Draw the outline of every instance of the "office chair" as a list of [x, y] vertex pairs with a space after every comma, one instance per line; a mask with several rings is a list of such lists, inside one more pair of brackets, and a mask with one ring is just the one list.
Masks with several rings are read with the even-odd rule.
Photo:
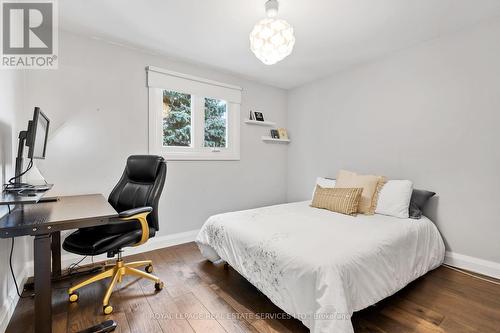
[[[108, 287], [103, 300], [103, 314], [111, 314], [113, 309], [109, 302], [110, 297], [116, 283], [121, 282], [123, 275], [132, 275], [149, 279], [155, 282], [155, 290], [160, 291], [163, 287], [163, 282], [157, 277], [151, 274], [153, 270], [152, 261], [148, 260], [126, 263], [122, 259], [122, 248], [144, 244], [149, 238], [154, 237], [159, 228], [158, 221], [158, 202], [162, 192], [166, 176], [166, 163], [162, 157], [149, 155], [133, 155], [128, 158], [125, 170], [121, 178], [110, 194], [108, 201], [119, 213], [118, 219], [106, 225], [79, 229], [68, 236], [63, 243], [63, 248], [67, 251], [81, 255], [92, 256], [107, 253], [108, 258], [112, 258], [117, 254], [117, 259], [114, 266], [68, 289], [69, 302], [76, 302], [79, 297], [77, 290], [91, 283], [110, 277], [111, 281]], [[145, 265], [145, 272], [136, 268]]]

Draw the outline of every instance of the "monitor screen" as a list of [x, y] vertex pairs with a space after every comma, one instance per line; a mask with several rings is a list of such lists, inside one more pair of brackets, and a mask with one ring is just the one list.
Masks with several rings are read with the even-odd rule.
[[28, 155], [29, 158], [41, 159], [45, 158], [46, 149], [49, 127], [49, 120], [38, 107], [36, 107], [34, 113], [33, 119], [30, 130], [30, 141], [28, 145], [30, 147]]

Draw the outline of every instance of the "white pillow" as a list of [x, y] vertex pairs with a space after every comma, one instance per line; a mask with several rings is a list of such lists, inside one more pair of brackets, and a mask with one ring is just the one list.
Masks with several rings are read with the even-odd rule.
[[400, 218], [409, 218], [409, 208], [413, 187], [413, 183], [408, 180], [389, 180], [382, 188], [379, 193], [377, 205], [375, 213], [379, 214], [392, 216]]
[[317, 177], [316, 183], [313, 190], [312, 194], [312, 198], [314, 197], [315, 189], [316, 189], [316, 185], [318, 185], [324, 188], [334, 188], [336, 183], [336, 180], [334, 179], [323, 177]]

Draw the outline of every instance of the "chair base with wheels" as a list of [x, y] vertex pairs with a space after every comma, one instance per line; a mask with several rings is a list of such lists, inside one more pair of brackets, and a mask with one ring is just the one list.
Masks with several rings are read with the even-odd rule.
[[[107, 315], [112, 313], [113, 307], [109, 304], [109, 300], [116, 284], [121, 282], [124, 275], [126, 275], [149, 279], [155, 282], [154, 286], [157, 291], [161, 291], [164, 285], [162, 281], [157, 277], [151, 274], [153, 271], [152, 261], [150, 260], [138, 261], [126, 263], [122, 260], [121, 251], [120, 251], [114, 266], [68, 289], [69, 301], [73, 303], [78, 301], [79, 297], [77, 290], [87, 285], [107, 278], [111, 278], [110, 284], [109, 284], [102, 302], [103, 306], [103, 313]], [[136, 268], [141, 266], [145, 266], [144, 272]]]

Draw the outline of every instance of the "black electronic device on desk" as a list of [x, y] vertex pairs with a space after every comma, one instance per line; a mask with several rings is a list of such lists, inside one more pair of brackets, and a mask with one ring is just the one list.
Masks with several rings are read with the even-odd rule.
[[[28, 127], [26, 131], [20, 131], [19, 136], [18, 153], [17, 153], [15, 169], [15, 176], [10, 179], [7, 184], [4, 184], [2, 193], [0, 197], [0, 205], [31, 204], [39, 202], [44, 196], [46, 191], [50, 190], [53, 185], [47, 183], [42, 178], [39, 184], [22, 183], [21, 178], [28, 173], [33, 168], [37, 169], [34, 165], [33, 159], [45, 159], [50, 121], [46, 115], [41, 111], [39, 107], [35, 107], [33, 117], [28, 123]], [[27, 157], [30, 161], [23, 172], [24, 148], [25, 146], [29, 148]], [[52, 201], [57, 200], [57, 198], [46, 198], [45, 201]]]

